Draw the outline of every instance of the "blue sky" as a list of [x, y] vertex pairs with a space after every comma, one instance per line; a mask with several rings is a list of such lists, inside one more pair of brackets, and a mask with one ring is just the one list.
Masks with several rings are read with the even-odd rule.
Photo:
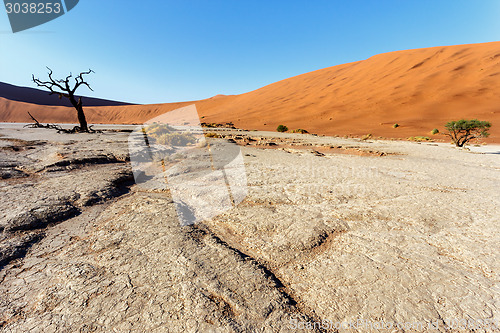
[[93, 93], [82, 88], [79, 92], [86, 95], [137, 103], [158, 103], [202, 99], [218, 94], [237, 94], [247, 92], [286, 78], [318, 69], [368, 58], [379, 53], [415, 48], [496, 41], [500, 40], [500, 0], [449, 0], [309, 1], [208, 0], [202, 1], [181, 0], [173, 1], [115, 1], [81, 0], [79, 4], [67, 14], [51, 22], [24, 32], [12, 34], [5, 10], [0, 10], [0, 81], [26, 86], [33, 86], [30, 80], [32, 72], [42, 78], [46, 73], [45, 65], [51, 67], [57, 77], [93, 68], [96, 73], [88, 79], [94, 89]]

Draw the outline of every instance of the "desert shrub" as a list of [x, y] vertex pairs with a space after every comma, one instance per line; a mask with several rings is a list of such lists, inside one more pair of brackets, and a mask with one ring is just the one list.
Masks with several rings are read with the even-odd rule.
[[152, 137], [156, 139], [162, 135], [165, 134], [175, 132], [176, 130], [172, 127], [167, 124], [165, 124], [153, 123], [144, 129], [147, 134]]
[[296, 133], [305, 134], [309, 133], [307, 130], [303, 129], [296, 129], [292, 131], [292, 133]]
[[363, 136], [362, 135], [361, 140], [367, 140], [371, 138], [372, 136], [372, 134], [367, 134]]
[[175, 147], [187, 146], [187, 145], [196, 143], [196, 138], [191, 134], [178, 131], [174, 128], [166, 124], [153, 123], [145, 128], [143, 128], [143, 132], [147, 134], [150, 140], [157, 144]]
[[207, 133], [205, 133], [205, 137], [210, 138], [218, 138], [220, 137], [217, 133], [211, 132]]
[[178, 147], [187, 146], [187, 145], [196, 143], [196, 139], [191, 134], [185, 133], [179, 133], [173, 132], [175, 133], [169, 133], [163, 134], [157, 138], [156, 142], [161, 145], [165, 145], [174, 147]]
[[199, 125], [201, 125], [201, 127], [210, 128], [230, 128], [234, 129], [236, 128], [232, 122], [220, 123], [207, 123], [203, 122]]
[[433, 140], [429, 137], [423, 136], [417, 136], [413, 137], [409, 137], [408, 140], [413, 141], [419, 142], [426, 141], [431, 141]]
[[286, 132], [288, 131], [288, 127], [284, 125], [280, 125], [277, 127], [277, 131], [280, 132]]
[[468, 120], [462, 119], [457, 121], [451, 121], [445, 124], [445, 128], [446, 128], [448, 132], [446, 135], [450, 136], [453, 143], [458, 147], [462, 147], [472, 140], [475, 139], [489, 136], [488, 130], [491, 126], [491, 123], [484, 121], [480, 121], [476, 119]]
[[431, 132], [432, 135], [435, 135], [439, 133], [439, 130], [436, 128], [434, 128]]
[[391, 127], [396, 128], [400, 127], [401, 126], [397, 123], [396, 123]]

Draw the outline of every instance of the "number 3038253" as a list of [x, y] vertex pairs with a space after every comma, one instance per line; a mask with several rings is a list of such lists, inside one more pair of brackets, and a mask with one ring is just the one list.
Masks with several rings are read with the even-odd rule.
[[26, 14], [53, 14], [51, 13], [57, 14], [61, 13], [62, 8], [60, 3], [6, 3], [5, 6], [6, 6], [7, 14], [21, 14], [19, 13]]

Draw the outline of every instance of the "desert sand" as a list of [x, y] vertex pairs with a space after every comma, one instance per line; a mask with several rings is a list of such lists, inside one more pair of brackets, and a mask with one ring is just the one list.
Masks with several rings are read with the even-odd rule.
[[[170, 193], [134, 186], [127, 147], [128, 133], [104, 131], [100, 134], [60, 134], [42, 129], [22, 129], [20, 125], [0, 125], [1, 183], [0, 210], [1, 214], [0, 332], [118, 331], [185, 332], [287, 332], [300, 323], [369, 321], [413, 325], [391, 330], [398, 332], [445, 332], [445, 324], [464, 319], [488, 322], [499, 321], [499, 249], [500, 155], [478, 153], [444, 144], [346, 139], [297, 134], [219, 130], [215, 133], [242, 146], [249, 194], [239, 205], [207, 221], [188, 226], [180, 226]], [[374, 327], [360, 326], [356, 331], [375, 332]], [[333, 332], [337, 330], [316, 328], [306, 331]], [[484, 326], [477, 331], [493, 331], [492, 326]]]
[[[220, 96], [198, 101], [152, 105], [87, 107], [88, 120], [92, 123], [124, 124], [141, 123], [163, 113], [190, 104], [195, 104], [205, 122], [233, 122], [237, 128], [274, 131], [279, 124], [285, 124], [291, 129], [305, 129], [312, 133], [328, 135], [348, 135], [359, 136], [368, 134], [389, 138], [406, 138], [412, 136], [429, 136], [434, 127], [443, 132], [446, 121], [464, 118], [476, 118], [489, 121], [493, 124], [488, 142], [500, 142], [500, 42], [438, 47], [393, 52], [376, 55], [366, 60], [331, 67], [283, 80], [241, 95]], [[0, 98], [0, 122], [29, 122], [28, 110], [42, 122], [75, 123], [76, 116], [73, 110], [64, 107], [35, 105]], [[434, 139], [445, 139], [444, 135], [436, 135]], [[396, 123], [400, 124], [398, 128], [391, 127]]]

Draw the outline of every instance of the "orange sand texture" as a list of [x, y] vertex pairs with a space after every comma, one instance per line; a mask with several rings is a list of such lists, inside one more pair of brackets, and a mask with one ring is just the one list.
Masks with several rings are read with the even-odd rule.
[[[491, 135], [487, 142], [500, 142], [500, 42], [439, 47], [391, 52], [374, 56], [366, 60], [330, 67], [283, 80], [245, 94], [228, 96], [221, 95], [200, 101], [149, 105], [140, 105], [89, 107], [85, 109], [89, 123], [110, 123], [123, 124], [142, 123], [165, 112], [195, 103], [203, 122], [233, 122], [237, 128], [275, 131], [280, 123], [292, 129], [302, 128], [312, 133], [328, 135], [353, 135], [358, 136], [368, 134], [390, 138], [406, 138], [410, 136], [431, 136], [430, 131], [435, 128], [444, 131], [443, 125], [448, 121], [464, 118], [476, 118], [492, 122]], [[76, 123], [76, 112], [68, 107], [44, 106], [7, 100], [0, 97], [0, 122], [31, 122], [26, 111], [30, 112], [42, 122]], [[395, 123], [400, 124], [399, 128], [392, 128]]]

